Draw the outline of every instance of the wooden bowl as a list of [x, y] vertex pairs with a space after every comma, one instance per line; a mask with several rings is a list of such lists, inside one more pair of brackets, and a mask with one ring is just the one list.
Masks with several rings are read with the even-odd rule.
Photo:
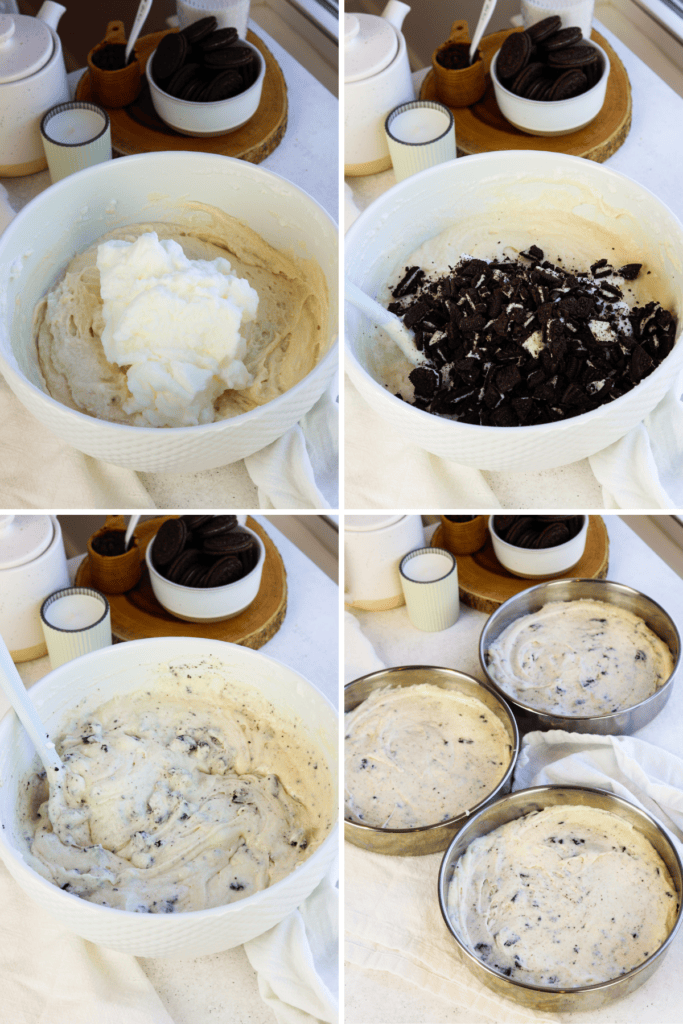
[[449, 69], [440, 64], [438, 59], [441, 54], [455, 45], [460, 45], [469, 49], [469, 35], [467, 21], [455, 21], [452, 26], [449, 38], [435, 50], [432, 56], [432, 65], [436, 82], [436, 89], [439, 99], [448, 106], [455, 108], [468, 107], [480, 100], [486, 91], [486, 75], [481, 52], [477, 50], [474, 63], [462, 69]]
[[142, 76], [140, 64], [135, 49], [133, 51], [134, 60], [121, 70], [103, 70], [93, 63], [92, 57], [109, 45], [126, 43], [123, 21], [111, 21], [108, 25], [104, 40], [96, 45], [88, 54], [87, 61], [90, 77], [92, 94], [96, 102], [105, 107], [116, 109], [127, 106], [135, 101], [142, 87]]

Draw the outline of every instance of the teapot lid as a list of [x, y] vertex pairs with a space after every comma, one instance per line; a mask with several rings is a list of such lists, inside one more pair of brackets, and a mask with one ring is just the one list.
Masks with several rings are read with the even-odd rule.
[[54, 537], [54, 526], [50, 515], [23, 515], [1, 514], [0, 519], [0, 570], [11, 568], [27, 563], [38, 557], [48, 548]]
[[399, 47], [397, 31], [388, 19], [372, 15], [346, 13], [345, 18], [345, 81], [349, 82], [361, 80], [377, 74], [390, 64], [397, 54]]
[[0, 83], [6, 83], [25, 78], [40, 70], [48, 61], [52, 55], [54, 44], [52, 33], [46, 22], [36, 17], [2, 13], [0, 17]]

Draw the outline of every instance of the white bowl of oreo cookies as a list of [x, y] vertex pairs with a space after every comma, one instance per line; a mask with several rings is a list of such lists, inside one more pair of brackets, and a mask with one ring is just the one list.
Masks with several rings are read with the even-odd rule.
[[501, 112], [508, 121], [525, 133], [542, 136], [564, 135], [585, 127], [598, 115], [604, 104], [610, 68], [609, 57], [596, 42], [583, 39], [580, 27], [562, 28], [560, 16], [552, 16], [520, 32], [512, 32], [492, 59], [490, 71], [496, 99]]
[[179, 32], [165, 35], [147, 62], [145, 72], [154, 108], [161, 119], [182, 134], [195, 137], [213, 137], [235, 130], [251, 120], [259, 106], [265, 74], [265, 59], [249, 40], [239, 38], [236, 29], [216, 29], [216, 18], [209, 16], [191, 24]]
[[[435, 372], [422, 379], [419, 394], [410, 378], [413, 368], [383, 332], [347, 302], [345, 312], [346, 370], [362, 396], [399, 434], [425, 450], [462, 464], [490, 470], [536, 471], [564, 465], [593, 454], [623, 436], [658, 404], [683, 364], [683, 347], [679, 342], [683, 309], [683, 225], [659, 199], [637, 182], [598, 163], [566, 155], [537, 151], [501, 151], [471, 156], [428, 169], [394, 186], [361, 213], [345, 238], [346, 273], [356, 285], [403, 317], [407, 326], [420, 330], [425, 351], [436, 353]], [[532, 276], [539, 287], [536, 321], [508, 288], [496, 299], [497, 280], [480, 301], [474, 294], [484, 268], [472, 260], [514, 265], [512, 276]], [[619, 332], [630, 318], [622, 303], [643, 312], [651, 301], [659, 305], [643, 314], [622, 352]], [[579, 347], [561, 321], [569, 319], [569, 303], [561, 299], [577, 299]], [[450, 324], [477, 342], [451, 350]], [[434, 281], [460, 276], [454, 296]], [[461, 262], [468, 265], [470, 278], [450, 270]], [[488, 333], [487, 350], [476, 331]], [[578, 283], [565, 269], [583, 275]], [[514, 334], [509, 351], [502, 342]], [[658, 362], [651, 352], [668, 353]], [[608, 349], [612, 368], [604, 363]]]
[[265, 561], [265, 547], [257, 533], [246, 526], [238, 526], [236, 516], [224, 514], [219, 516], [191, 515], [168, 519], [161, 526], [146, 548], [145, 559], [153, 592], [160, 604], [175, 617], [191, 622], [215, 622], [234, 617], [249, 607], [258, 595]]
[[[174, 151], [141, 154], [100, 164], [67, 177], [37, 196], [15, 217], [0, 239], [0, 369], [19, 400], [47, 429], [85, 454], [143, 472], [197, 472], [237, 461], [270, 444], [297, 423], [322, 395], [337, 369], [336, 324], [338, 277], [338, 230], [332, 219], [310, 195], [280, 176], [251, 163], [211, 153]], [[144, 363], [133, 397], [129, 356], [119, 352], [116, 363], [108, 360], [94, 323], [86, 312], [91, 287], [98, 291], [98, 269], [92, 266], [103, 236], [115, 232], [131, 247], [143, 236], [158, 235], [158, 246], [176, 241], [196, 274], [202, 261], [220, 270], [211, 270], [203, 318], [206, 330], [190, 349], [181, 320], [161, 302], [160, 310], [177, 335], [165, 330], [157, 337], [166, 351]], [[213, 325], [227, 323], [237, 309], [226, 357], [214, 348]], [[38, 350], [37, 336], [46, 328], [47, 294], [56, 297], [45, 346]], [[179, 303], [194, 331], [196, 302]], [[128, 305], [134, 333], [144, 328], [132, 308], [139, 296]], [[247, 280], [258, 296], [255, 313], [251, 294], [240, 282]], [[73, 259], [90, 249], [87, 269]], [[172, 395], [171, 415], [163, 408], [167, 395]], [[240, 308], [230, 287], [242, 295]], [[151, 353], [147, 342], [137, 352]], [[208, 308], [215, 298], [217, 314]]]
[[[32, 688], [32, 699], [70, 772], [85, 785], [86, 808], [80, 812], [78, 833], [59, 831], [60, 815], [34, 814], [46, 796], [45, 777], [30, 739], [12, 711], [0, 722], [0, 857], [27, 897], [71, 931], [88, 941], [136, 956], [203, 956], [239, 945], [269, 929], [302, 904], [327, 873], [338, 850], [337, 799], [338, 716], [329, 701], [302, 675], [271, 657], [239, 645], [195, 637], [167, 636], [118, 644], [78, 658], [49, 673]], [[297, 800], [308, 810], [297, 823]], [[112, 818], [106, 807], [126, 807]], [[262, 744], [273, 741], [270, 756]]]

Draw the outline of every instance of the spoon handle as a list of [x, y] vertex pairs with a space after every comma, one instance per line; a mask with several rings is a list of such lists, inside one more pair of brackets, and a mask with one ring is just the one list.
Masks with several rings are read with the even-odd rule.
[[125, 57], [126, 66], [129, 58], [139, 34], [152, 6], [152, 0], [141, 0], [129, 39], [126, 46]]
[[47, 769], [62, 770], [63, 764], [40, 719], [15, 666], [4, 640], [0, 637], [0, 686], [8, 698], [20, 721], [34, 745], [43, 765]]
[[469, 63], [471, 65], [479, 43], [493, 13], [496, 6], [496, 0], [484, 0], [484, 2], [478, 23], [470, 45], [469, 56]]
[[140, 515], [131, 515], [125, 535], [124, 542], [124, 552], [127, 551], [134, 531], [140, 519]]
[[417, 366], [424, 364], [425, 356], [417, 349], [412, 332], [402, 324], [399, 318], [369, 296], [350, 280], [346, 278], [344, 286], [345, 299], [365, 314], [376, 325], [385, 330], [410, 362]]

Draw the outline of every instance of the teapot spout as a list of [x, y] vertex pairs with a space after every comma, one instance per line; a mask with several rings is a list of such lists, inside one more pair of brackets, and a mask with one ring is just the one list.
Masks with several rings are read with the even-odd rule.
[[37, 13], [37, 17], [48, 24], [52, 29], [56, 31], [60, 19], [67, 9], [64, 6], [52, 0], [45, 0]]
[[399, 32], [406, 16], [411, 10], [410, 6], [398, 0], [390, 0], [382, 12], [381, 17], [389, 21]]

